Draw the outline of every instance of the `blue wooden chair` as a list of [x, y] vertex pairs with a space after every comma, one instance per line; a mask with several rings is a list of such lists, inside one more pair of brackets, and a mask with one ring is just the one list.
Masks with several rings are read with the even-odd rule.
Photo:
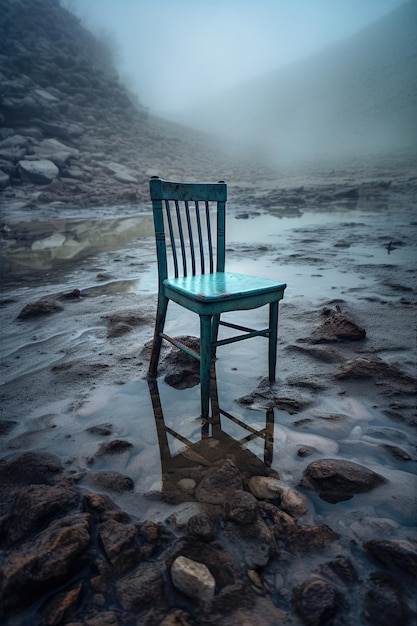
[[[282, 282], [235, 273], [225, 272], [225, 210], [227, 195], [227, 184], [222, 181], [213, 184], [166, 181], [154, 176], [150, 181], [150, 193], [152, 202], [158, 265], [158, 302], [154, 336], [148, 378], [156, 378], [162, 340], [166, 340], [200, 361], [201, 415], [205, 420], [209, 417], [210, 399], [210, 369], [217, 347], [256, 336], [265, 336], [269, 342], [269, 381], [275, 381], [276, 369], [278, 318], [278, 305], [283, 296], [286, 284]], [[200, 316], [200, 355], [164, 332], [168, 303], [171, 300]], [[258, 308], [269, 303], [269, 328], [258, 330], [221, 320], [221, 313]], [[234, 329], [241, 333], [218, 341], [219, 325]], [[172, 257], [168, 264], [168, 250]]]

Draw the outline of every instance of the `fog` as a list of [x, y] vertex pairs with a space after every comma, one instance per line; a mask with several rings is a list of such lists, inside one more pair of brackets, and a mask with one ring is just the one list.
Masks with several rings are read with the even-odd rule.
[[84, 24], [96, 33], [111, 33], [118, 46], [119, 67], [121, 74], [138, 95], [142, 104], [149, 107], [153, 112], [170, 117], [205, 97], [257, 75], [286, 65], [311, 53], [347, 37], [386, 14], [400, 4], [402, 0], [163, 0], [162, 0], [72, 0], [66, 4], [82, 19]]
[[416, 149], [417, 128], [416, 124], [417, 92], [415, 84], [417, 49], [417, 0], [257, 0], [102, 0], [72, 0], [69, 5], [87, 27], [113, 44], [119, 72], [123, 81], [151, 113], [212, 134], [227, 136], [228, 142], [256, 146], [268, 160], [278, 161], [291, 159], [355, 155], [359, 152], [373, 154]]

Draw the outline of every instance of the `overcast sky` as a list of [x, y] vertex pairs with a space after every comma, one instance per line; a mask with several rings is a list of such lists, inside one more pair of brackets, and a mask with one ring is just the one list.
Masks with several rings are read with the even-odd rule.
[[83, 21], [93, 32], [110, 31], [120, 47], [121, 73], [128, 76], [142, 103], [156, 112], [170, 114], [183, 109], [192, 101], [256, 75], [290, 63], [352, 34], [396, 8], [404, 0], [72, 0], [70, 4]]

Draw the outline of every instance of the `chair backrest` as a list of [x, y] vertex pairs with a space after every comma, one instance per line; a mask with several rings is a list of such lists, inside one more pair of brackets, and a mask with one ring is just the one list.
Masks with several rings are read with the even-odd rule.
[[[175, 277], [217, 272], [224, 272], [225, 264], [225, 208], [227, 197], [227, 184], [223, 181], [216, 183], [194, 183], [166, 181], [156, 177], [152, 177], [149, 184], [152, 203], [158, 262], [158, 271], [160, 284], [168, 275], [168, 268], [172, 266]], [[172, 255], [172, 262], [168, 267], [167, 241]]]

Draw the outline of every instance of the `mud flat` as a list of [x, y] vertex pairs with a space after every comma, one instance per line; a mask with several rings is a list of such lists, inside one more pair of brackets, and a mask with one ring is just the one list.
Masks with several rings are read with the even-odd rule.
[[[198, 421], [198, 387], [188, 363], [171, 364], [168, 352], [157, 386], [149, 388], [146, 373], [156, 302], [156, 274], [149, 212], [118, 211], [117, 219], [104, 208], [89, 216], [24, 213], [7, 216], [4, 224], [1, 361], [2, 518], [4, 619], [6, 624], [240, 624], [249, 619], [261, 624], [336, 623], [406, 624], [415, 619], [416, 535], [417, 508], [415, 383], [416, 221], [414, 210], [416, 180], [401, 173], [364, 182], [348, 176], [330, 184], [255, 188], [249, 201], [247, 186], [232, 189], [233, 207], [228, 223], [229, 269], [276, 277], [289, 283], [281, 309], [277, 384], [265, 384], [265, 347], [260, 339], [230, 346], [218, 359], [216, 367], [220, 407], [263, 435], [250, 437], [237, 423], [226, 419], [208, 427]], [[194, 335], [194, 319], [171, 307], [167, 324], [177, 335]], [[264, 311], [241, 314], [248, 323], [263, 323]], [[58, 545], [53, 563], [47, 546]]]

